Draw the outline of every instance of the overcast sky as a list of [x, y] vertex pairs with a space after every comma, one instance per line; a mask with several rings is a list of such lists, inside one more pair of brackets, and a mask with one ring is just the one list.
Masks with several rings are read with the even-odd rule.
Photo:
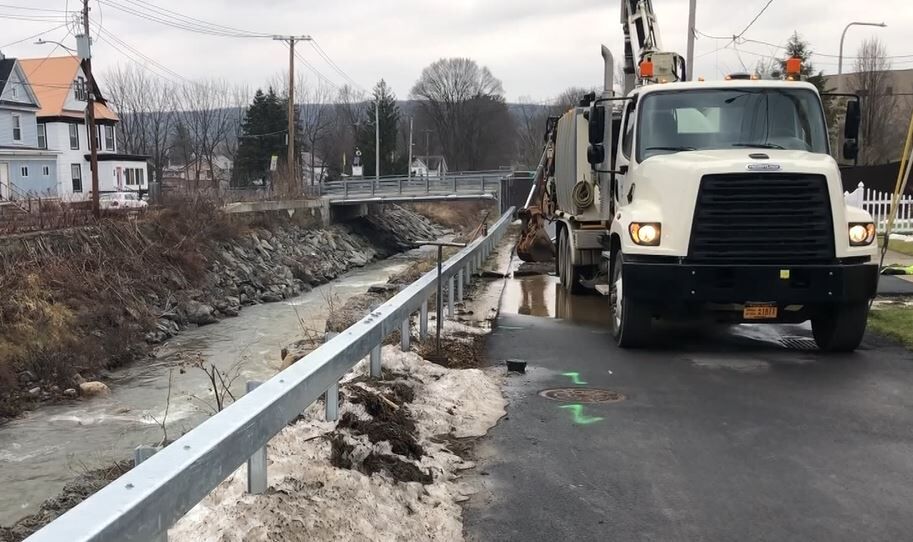
[[[602, 80], [599, 46], [607, 43], [619, 59], [623, 49], [618, 0], [152, 0], [154, 5], [210, 22], [261, 33], [310, 34], [347, 75], [366, 88], [384, 77], [404, 99], [424, 66], [442, 57], [467, 56], [486, 66], [503, 82], [508, 100], [528, 97], [544, 102], [569, 86], [593, 86]], [[92, 0], [92, 15], [108, 33], [188, 79], [219, 78], [260, 86], [288, 66], [288, 51], [280, 44], [267, 39], [241, 39], [210, 36], [170, 27], [116, 9], [112, 4], [132, 6], [150, 3], [140, 0]], [[888, 22], [888, 29], [855, 27], [847, 35], [845, 54], [851, 58], [864, 38], [876, 35], [886, 43], [890, 55], [911, 55], [893, 60], [895, 68], [913, 68], [913, 40], [908, 39], [913, 25], [912, 0], [775, 0], [743, 37], [783, 45], [794, 29], [809, 41], [815, 52], [837, 56], [841, 31], [849, 21]], [[58, 25], [64, 11], [37, 11], [74, 9], [80, 0], [3, 0], [0, 4], [0, 45], [7, 56], [44, 57], [53, 46], [35, 46], [32, 39], [13, 45], [5, 45]], [[779, 54], [775, 47], [754, 43], [724, 47], [728, 41], [702, 37], [697, 41], [695, 74], [711, 79], [755, 66], [760, 57]], [[730, 36], [742, 31], [769, 0], [698, 0], [697, 30], [712, 36]], [[653, 0], [665, 48], [685, 54], [688, 0]], [[108, 39], [96, 42], [94, 60], [98, 71], [130, 62]], [[336, 86], [346, 81], [307, 44], [300, 45], [303, 56]], [[837, 73], [837, 58], [818, 55], [814, 65], [828, 73]], [[45, 36], [76, 46], [65, 28]], [[12, 20], [11, 15], [42, 19], [38, 21]], [[315, 80], [319, 77], [302, 64], [298, 66]], [[8, 6], [27, 7], [34, 11], [12, 9]], [[848, 59], [845, 71], [852, 69], [853, 60]]]

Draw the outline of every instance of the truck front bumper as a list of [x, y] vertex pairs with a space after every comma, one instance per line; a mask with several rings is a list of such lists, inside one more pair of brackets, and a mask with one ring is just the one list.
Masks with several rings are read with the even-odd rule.
[[876, 296], [878, 277], [878, 265], [873, 263], [791, 266], [761, 265], [738, 265], [730, 266], [677, 263], [661, 263], [636, 260], [625, 263], [623, 273], [625, 295], [632, 299], [658, 305], [691, 304], [734, 304], [774, 302], [780, 305], [826, 305], [864, 302]]

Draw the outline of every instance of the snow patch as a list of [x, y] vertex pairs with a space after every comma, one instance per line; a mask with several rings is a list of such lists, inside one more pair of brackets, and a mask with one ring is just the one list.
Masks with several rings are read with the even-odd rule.
[[[310, 406], [300, 422], [281, 431], [268, 446], [269, 489], [265, 495], [246, 495], [246, 466], [242, 466], [174, 526], [169, 533], [170, 540], [234, 542], [268, 540], [447, 540], [463, 540], [460, 502], [473, 490], [459, 481], [459, 472], [475, 466], [447, 449], [446, 438], [482, 437], [505, 413], [506, 403], [494, 378], [477, 369], [460, 370], [443, 368], [422, 359], [419, 355], [389, 345], [382, 350], [383, 365], [414, 389], [414, 400], [402, 406], [415, 421], [418, 444], [425, 450], [419, 462], [398, 455], [434, 477], [431, 484], [397, 482], [383, 473], [369, 476], [357, 471], [334, 467], [330, 462], [331, 450], [330, 438], [338, 424], [322, 421], [322, 403]], [[346, 444], [354, 447], [351, 455], [359, 461], [371, 453], [392, 454], [389, 442], [371, 443], [365, 435], [349, 435], [341, 432]], [[372, 382], [352, 382], [365, 373], [368, 364], [364, 360], [344, 379], [344, 385], [375, 389]], [[350, 412], [361, 420], [367, 416], [363, 405], [344, 402], [339, 414]], [[477, 329], [447, 321], [448, 333], [477, 333]]]

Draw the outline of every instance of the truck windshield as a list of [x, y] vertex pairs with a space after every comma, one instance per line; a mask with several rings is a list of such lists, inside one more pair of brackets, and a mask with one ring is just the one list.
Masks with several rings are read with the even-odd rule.
[[799, 150], [825, 154], [829, 153], [826, 125], [820, 100], [814, 92], [806, 89], [762, 88], [726, 88], [648, 93], [641, 101], [637, 137], [637, 160], [643, 161], [652, 156], [693, 150], [748, 148]]

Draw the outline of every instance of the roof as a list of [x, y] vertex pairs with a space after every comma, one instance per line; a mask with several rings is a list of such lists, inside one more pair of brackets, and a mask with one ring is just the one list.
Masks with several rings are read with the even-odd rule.
[[8, 58], [0, 59], [0, 95], [2, 93], [15, 65], [16, 61], [15, 59]]
[[416, 156], [414, 160], [419, 160], [423, 162], [429, 169], [436, 170], [443, 166], [446, 170], [446, 162], [445, 158], [441, 155], [433, 155], [429, 156]]
[[648, 93], [659, 92], [711, 89], [742, 88], [800, 88], [817, 92], [816, 87], [808, 82], [800, 81], [793, 81], [763, 79], [759, 80], [736, 80], [704, 81], [680, 82], [660, 84], [651, 84], [638, 87], [631, 93], [637, 93], [643, 95]]
[[[72, 91], [73, 84], [79, 72], [80, 62], [76, 57], [71, 56], [34, 59], [19, 59], [20, 64], [27, 75], [30, 83], [41, 105], [37, 117], [69, 117], [81, 119], [84, 113], [80, 111], [65, 110], [65, 104]], [[95, 103], [95, 115], [97, 119], [101, 119], [117, 121], [119, 117], [103, 103]], [[96, 86], [96, 96], [100, 95]]]

